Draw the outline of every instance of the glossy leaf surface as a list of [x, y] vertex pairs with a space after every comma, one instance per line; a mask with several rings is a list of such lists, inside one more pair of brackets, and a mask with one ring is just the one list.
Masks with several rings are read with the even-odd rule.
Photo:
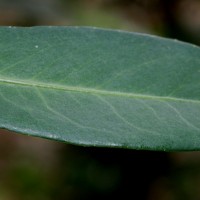
[[118, 31], [79, 27], [36, 27], [30, 28], [0, 27], [0, 127], [21, 133], [82, 145], [158, 150], [200, 150], [200, 48], [192, 45], [172, 40], [140, 34]]

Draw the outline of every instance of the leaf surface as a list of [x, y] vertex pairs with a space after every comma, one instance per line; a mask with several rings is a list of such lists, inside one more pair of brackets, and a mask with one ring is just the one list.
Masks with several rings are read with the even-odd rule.
[[166, 150], [170, 151], [181, 150], [200, 150], [200, 48], [189, 44], [167, 39], [142, 34], [83, 27], [34, 27], [30, 28], [0, 27], [0, 127], [20, 133], [52, 139], [80, 145], [114, 147], [153, 150]]

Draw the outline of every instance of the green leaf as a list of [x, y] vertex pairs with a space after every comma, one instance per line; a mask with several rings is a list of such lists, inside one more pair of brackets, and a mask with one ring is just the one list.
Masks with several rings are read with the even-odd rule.
[[134, 149], [165, 150], [171, 151], [180, 150], [200, 150], [200, 48], [189, 44], [148, 35], [118, 31], [79, 27], [34, 27], [30, 28], [0, 27], [0, 127], [17, 132], [81, 145], [130, 148]]

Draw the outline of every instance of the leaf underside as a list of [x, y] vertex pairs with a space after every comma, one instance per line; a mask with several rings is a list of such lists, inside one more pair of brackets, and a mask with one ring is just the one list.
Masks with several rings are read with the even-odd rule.
[[80, 145], [91, 146], [118, 147], [136, 149], [173, 151], [182, 150], [200, 150], [200, 47], [176, 41], [142, 34], [83, 27], [33, 27], [29, 28], [1, 27], [0, 32], [0, 127], [20, 133], [52, 139]]

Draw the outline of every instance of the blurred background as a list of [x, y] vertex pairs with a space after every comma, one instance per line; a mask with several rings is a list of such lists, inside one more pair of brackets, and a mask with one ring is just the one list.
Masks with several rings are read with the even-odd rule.
[[[200, 200], [200, 152], [185, 152], [173, 153], [97, 148], [81, 147], [43, 139], [20, 135], [3, 130], [0, 130], [0, 200], [51, 200], [102, 199], [115, 198], [149, 200]], [[5, 26], [65, 25], [66, 26], [71, 25], [92, 26], [117, 29], [147, 33], [173, 38], [200, 45], [200, 0], [0, 0], [0, 25]]]

